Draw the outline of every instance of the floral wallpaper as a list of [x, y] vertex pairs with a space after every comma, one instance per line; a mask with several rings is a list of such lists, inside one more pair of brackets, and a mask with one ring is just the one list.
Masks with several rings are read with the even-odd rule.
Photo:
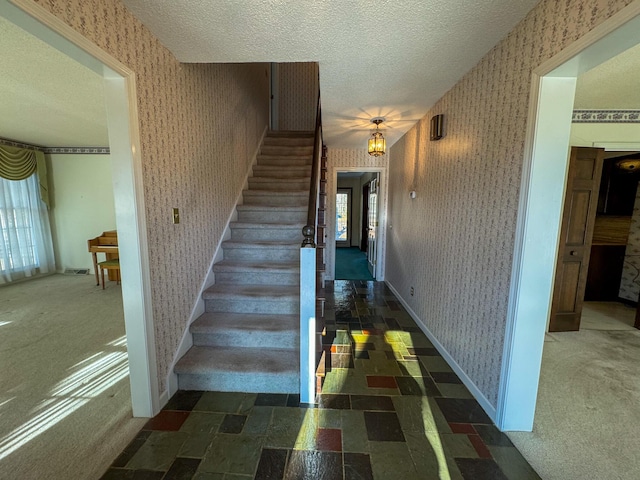
[[636, 192], [636, 196], [625, 254], [619, 296], [624, 299], [637, 302], [640, 294], [640, 187]]
[[[444, 346], [492, 405], [497, 405], [521, 175], [532, 70], [628, 4], [632, 0], [542, 0], [531, 12], [439, 101], [404, 137], [391, 147], [389, 167], [389, 221], [392, 226], [387, 235], [387, 278]], [[436, 114], [444, 114], [444, 139], [429, 142], [429, 119]], [[418, 191], [415, 201], [408, 198], [410, 189]], [[417, 293], [412, 298], [408, 293], [412, 285]]]
[[[268, 64], [182, 64], [117, 0], [33, 0], [136, 72], [137, 90], [151, 276], [151, 282], [160, 394], [164, 391], [167, 374], [218, 243], [242, 186], [252, 156], [268, 123]], [[181, 223], [173, 226], [171, 219], [171, 207], [180, 207]]]
[[317, 100], [319, 84], [318, 73], [318, 64], [314, 62], [279, 63], [279, 79], [278, 126], [279, 130], [302, 130], [313, 131], [315, 127]]

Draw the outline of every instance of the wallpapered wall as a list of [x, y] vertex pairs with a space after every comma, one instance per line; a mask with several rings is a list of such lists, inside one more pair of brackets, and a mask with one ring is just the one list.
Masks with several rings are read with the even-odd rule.
[[314, 62], [279, 63], [278, 107], [279, 121], [279, 130], [303, 130], [312, 131], [315, 127], [317, 99], [319, 85], [318, 76], [318, 64]]
[[[387, 166], [389, 162], [389, 154], [379, 157], [373, 157], [368, 154], [366, 148], [366, 143], [368, 135], [363, 135], [363, 147], [360, 149], [336, 149], [328, 148], [327, 153], [327, 188], [328, 198], [326, 211], [327, 225], [326, 236], [327, 234], [325, 261], [327, 270], [325, 279], [333, 279], [334, 275], [335, 249], [335, 220], [335, 200], [332, 200], [337, 192], [336, 171], [342, 169], [348, 169], [355, 171], [360, 168], [364, 169], [371, 168], [380, 169], [383, 173], [382, 184], [380, 190], [380, 202], [379, 211], [384, 212], [382, 205], [385, 204], [387, 196], [384, 186]], [[384, 241], [378, 242], [378, 248], [384, 249]]]
[[[387, 278], [444, 346], [492, 405], [497, 403], [522, 165], [532, 70], [626, 5], [632, 0], [542, 0], [530, 13], [438, 102], [425, 117], [391, 148], [389, 216], [393, 228], [387, 231]], [[429, 142], [429, 120], [434, 114], [445, 114], [445, 138], [436, 142]], [[417, 190], [417, 198], [411, 201], [407, 193], [412, 189]], [[416, 296], [407, 295], [411, 286], [415, 286]]]
[[628, 240], [626, 248], [622, 275], [619, 296], [630, 301], [637, 302], [640, 294], [640, 185], [636, 192], [636, 197], [634, 205]]
[[[34, 0], [136, 72], [137, 89], [150, 262], [153, 306], [160, 392], [164, 391], [169, 368], [217, 245], [240, 190], [252, 155], [268, 122], [268, 73], [266, 64], [180, 64], [166, 48], [117, 0]], [[180, 207], [181, 222], [178, 226], [171, 223], [171, 207]]]

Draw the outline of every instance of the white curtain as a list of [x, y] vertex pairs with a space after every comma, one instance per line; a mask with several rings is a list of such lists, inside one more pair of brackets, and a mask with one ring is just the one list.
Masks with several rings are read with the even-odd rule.
[[40, 195], [38, 177], [36, 173], [26, 179], [17, 181], [0, 178], [0, 284], [11, 282], [23, 278], [55, 271], [55, 264], [48, 213], [47, 208]]

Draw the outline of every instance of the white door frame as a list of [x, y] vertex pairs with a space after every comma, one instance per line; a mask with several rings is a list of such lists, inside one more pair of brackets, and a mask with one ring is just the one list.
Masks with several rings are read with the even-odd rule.
[[532, 431], [544, 340], [550, 310], [564, 194], [566, 183], [571, 123], [576, 80], [579, 75], [617, 55], [640, 42], [640, 0], [632, 3], [537, 68], [533, 72], [523, 170], [507, 320], [496, 419], [497, 426], [504, 431]]
[[119, 253], [123, 286], [122, 293], [129, 363], [132, 409], [135, 417], [153, 417], [160, 409], [154, 335], [151, 304], [150, 275], [142, 177], [135, 77], [134, 72], [59, 19], [30, 0], [0, 0], [0, 15], [102, 76], [104, 80], [113, 180], [116, 220], [119, 242]]
[[328, 178], [332, 181], [328, 182], [327, 195], [327, 209], [325, 218], [327, 219], [326, 238], [326, 249], [325, 254], [327, 271], [325, 277], [328, 281], [335, 279], [335, 251], [336, 247], [335, 236], [335, 200], [337, 192], [337, 174], [343, 172], [350, 172], [379, 173], [379, 178], [378, 187], [381, 192], [378, 199], [378, 229], [377, 262], [376, 281], [384, 281], [385, 275], [386, 228], [387, 220], [388, 188], [388, 172], [387, 167], [343, 167], [338, 166], [329, 168]]

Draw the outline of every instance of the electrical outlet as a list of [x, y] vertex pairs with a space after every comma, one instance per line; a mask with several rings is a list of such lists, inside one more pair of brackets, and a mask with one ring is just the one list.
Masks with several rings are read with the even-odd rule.
[[180, 223], [180, 219], [179, 210], [178, 208], [173, 208], [172, 211], [172, 218], [173, 224], [178, 224]]
[[411, 287], [410, 290], [410, 295], [413, 296], [414, 296], [414, 287]]

